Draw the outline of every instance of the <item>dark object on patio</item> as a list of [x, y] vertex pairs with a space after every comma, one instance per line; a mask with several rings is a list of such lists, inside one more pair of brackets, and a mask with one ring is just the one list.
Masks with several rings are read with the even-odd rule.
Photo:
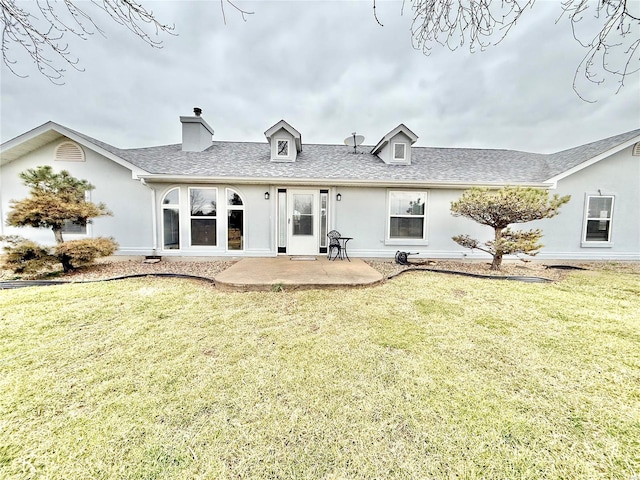
[[342, 248], [340, 243], [339, 238], [341, 238], [341, 234], [336, 230], [332, 230], [326, 235], [329, 239], [328, 250], [328, 257], [330, 261], [332, 257], [332, 251], [335, 250], [336, 252], [334, 259], [341, 255]]
[[415, 255], [419, 254], [419, 252], [415, 252], [413, 253], [409, 252], [397, 251], [395, 255], [395, 259], [396, 263], [403, 265], [409, 265], [408, 258], [409, 255]]

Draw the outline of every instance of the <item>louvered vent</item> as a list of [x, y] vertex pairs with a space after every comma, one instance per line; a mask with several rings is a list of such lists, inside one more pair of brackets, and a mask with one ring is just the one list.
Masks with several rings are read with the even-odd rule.
[[63, 142], [56, 148], [55, 153], [55, 161], [64, 161], [81, 162], [85, 161], [84, 153], [81, 147], [77, 144], [73, 142]]
[[639, 142], [635, 144], [633, 148], [633, 153], [631, 153], [635, 156], [640, 156], [640, 142]]

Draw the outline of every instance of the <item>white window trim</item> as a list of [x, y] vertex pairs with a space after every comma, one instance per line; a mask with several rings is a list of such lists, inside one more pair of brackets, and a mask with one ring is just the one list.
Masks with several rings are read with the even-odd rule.
[[[423, 246], [428, 245], [428, 227], [430, 215], [428, 215], [429, 199], [429, 190], [387, 190], [385, 229], [385, 245], [404, 245], [408, 246], [419, 245]], [[424, 194], [424, 210], [423, 235], [422, 239], [410, 238], [390, 238], [391, 210], [391, 204], [390, 200], [393, 193], [403, 193], [418, 194], [422, 197]], [[414, 218], [419, 217], [414, 215], [407, 215], [405, 216]], [[402, 215], [392, 215], [395, 217], [405, 217]]]
[[[581, 247], [613, 247], [613, 234], [614, 215], [616, 199], [616, 194], [611, 193], [603, 194], [597, 193], [589, 193], [585, 194], [583, 224], [583, 228], [581, 240]], [[610, 217], [605, 219], [609, 221], [608, 241], [595, 241], [586, 239], [587, 233], [587, 227], [588, 221], [598, 220], [601, 218], [589, 217], [589, 202], [591, 198], [601, 198], [599, 197], [612, 198]]]
[[[189, 249], [202, 250], [220, 249], [220, 243], [219, 239], [220, 233], [220, 225], [219, 221], [220, 217], [220, 198], [217, 187], [202, 187], [195, 186], [191, 187], [188, 187], [187, 209], [188, 213], [188, 223], [187, 225], [189, 241]], [[191, 213], [191, 190], [214, 190], [216, 193], [216, 216], [209, 215], [205, 216], [193, 216]], [[191, 219], [216, 219], [216, 245], [192, 245]], [[225, 197], [224, 204], [226, 208], [226, 199]], [[225, 238], [225, 249], [226, 247], [226, 236]]]
[[[392, 145], [391, 157], [393, 162], [406, 162], [407, 158], [407, 147], [406, 143], [402, 142], [393, 142]], [[403, 156], [401, 157], [397, 157], [396, 154], [396, 146], [400, 144], [403, 148]]]
[[[182, 213], [180, 205], [181, 203], [181, 188], [174, 186], [167, 189], [161, 197], [161, 213], [160, 217], [161, 231], [160, 233], [161, 237], [161, 250], [165, 252], [181, 252], [183, 244], [182, 225]], [[166, 249], [164, 241], [164, 209], [177, 208], [178, 212], [178, 239], [180, 248], [176, 249]], [[178, 204], [164, 204], [164, 200], [168, 194], [174, 190], [178, 190]]]
[[[247, 235], [246, 226], [246, 214], [243, 214], [243, 224], [242, 229], [243, 235], [242, 248], [238, 250], [232, 250], [228, 248], [228, 234], [229, 236], [228, 227], [228, 215], [230, 211], [237, 210], [243, 210], [241, 211], [246, 212], [245, 208], [246, 204], [244, 196], [242, 195], [240, 191], [234, 188], [225, 188], [225, 217], [227, 220], [225, 223], [225, 248], [227, 252], [244, 252], [246, 248]], [[240, 198], [242, 202], [242, 205], [230, 205], [228, 202], [229, 193], [231, 192], [237, 194]]]
[[[290, 158], [291, 156], [291, 143], [290, 139], [281, 138], [277, 138], [275, 142], [275, 157], [278, 158]], [[285, 155], [280, 154], [279, 151], [280, 150], [279, 145], [280, 142], [286, 142], [287, 146], [287, 154]]]

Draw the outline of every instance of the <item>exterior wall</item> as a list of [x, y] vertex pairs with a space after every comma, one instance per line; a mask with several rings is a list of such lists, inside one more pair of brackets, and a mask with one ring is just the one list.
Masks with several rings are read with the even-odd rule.
[[[538, 222], [531, 223], [532, 228], [540, 227], [544, 233], [542, 241], [546, 245], [538, 256], [541, 260], [546, 258], [599, 260], [640, 260], [640, 157], [632, 155], [632, 146], [557, 182], [557, 189], [549, 191], [561, 195], [571, 195], [570, 202], [562, 206], [557, 217]], [[586, 194], [599, 195], [599, 189], [602, 195], [615, 195], [611, 231], [611, 243], [605, 246], [589, 245], [583, 242], [586, 204]]]
[[6, 223], [10, 200], [19, 200], [28, 196], [28, 188], [23, 185], [18, 175], [26, 169], [44, 165], [51, 165], [56, 171], [67, 170], [75, 177], [88, 180], [96, 188], [90, 192], [90, 200], [96, 203], [104, 202], [114, 216], [95, 218], [92, 224], [88, 225], [86, 235], [63, 234], [66, 240], [101, 236], [114, 237], [120, 246], [118, 254], [127, 255], [146, 255], [152, 253], [152, 239], [151, 190], [132, 178], [131, 171], [84, 147], [85, 162], [54, 161], [54, 149], [66, 139], [61, 139], [42, 147], [14, 161], [0, 167], [0, 196], [2, 219], [1, 235], [19, 235], [44, 244], [55, 244], [52, 230], [42, 229], [8, 227]]
[[[277, 251], [275, 247], [275, 224], [276, 220], [275, 203], [276, 196], [275, 191], [268, 186], [258, 185], [207, 184], [197, 183], [192, 184], [157, 183], [148, 185], [156, 191], [156, 220], [157, 230], [156, 235], [157, 255], [168, 256], [275, 256]], [[191, 246], [189, 192], [190, 188], [216, 189], [217, 193], [216, 238], [216, 246]], [[162, 202], [166, 194], [176, 188], [180, 188], [180, 249], [165, 249], [163, 245], [163, 211]], [[232, 250], [227, 248], [227, 189], [231, 189], [242, 197], [244, 212], [244, 250]], [[270, 192], [270, 200], [265, 200], [265, 192]]]
[[[488, 241], [492, 236], [492, 229], [485, 227], [465, 218], [453, 217], [450, 212], [450, 203], [460, 197], [462, 190], [444, 189], [370, 188], [351, 188], [336, 188], [342, 195], [342, 201], [335, 204], [332, 226], [345, 236], [354, 237], [348, 244], [349, 254], [355, 257], [374, 257], [393, 258], [397, 251], [419, 252], [418, 258], [465, 258], [484, 259], [489, 257], [485, 254], [462, 248], [450, 238], [457, 234], [466, 233]], [[409, 240], [405, 241], [388, 239], [388, 192], [391, 190], [426, 192], [428, 198], [426, 208], [427, 235], [425, 241]]]

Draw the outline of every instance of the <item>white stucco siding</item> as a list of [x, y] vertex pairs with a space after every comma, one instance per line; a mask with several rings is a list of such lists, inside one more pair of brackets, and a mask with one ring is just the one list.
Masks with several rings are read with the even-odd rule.
[[20, 172], [43, 165], [51, 165], [55, 171], [68, 170], [74, 177], [87, 180], [96, 187], [90, 194], [91, 201], [98, 203], [103, 202], [114, 216], [97, 218], [87, 227], [87, 235], [77, 235], [65, 234], [65, 240], [80, 238], [104, 236], [114, 237], [120, 246], [118, 254], [131, 255], [144, 255], [152, 253], [152, 234], [151, 191], [138, 181], [131, 178], [131, 171], [84, 147], [85, 162], [54, 161], [55, 148], [64, 140], [58, 140], [42, 147], [20, 158], [1, 167], [0, 182], [0, 199], [2, 203], [2, 233], [6, 235], [19, 235], [44, 244], [55, 244], [53, 234], [49, 229], [18, 228], [6, 226], [6, 220], [11, 200], [19, 200], [28, 196], [28, 188], [23, 185], [19, 177]]
[[[493, 234], [491, 229], [464, 218], [453, 217], [450, 212], [450, 203], [459, 198], [463, 190], [424, 188], [345, 188], [341, 187], [334, 190], [342, 194], [342, 200], [335, 203], [332, 225], [345, 236], [353, 237], [349, 244], [349, 251], [355, 256], [393, 258], [397, 251], [420, 252], [419, 258], [486, 258], [485, 254], [464, 249], [455, 243], [450, 237], [459, 234], [466, 233], [481, 239], [491, 240]], [[390, 191], [414, 192], [427, 197], [426, 210], [426, 237], [422, 240], [412, 240], [390, 239], [388, 233], [389, 213], [388, 196]]]
[[[640, 157], [631, 155], [632, 146], [559, 181], [556, 189], [549, 191], [561, 195], [571, 195], [570, 202], [562, 206], [560, 215], [551, 219], [531, 223], [531, 228], [541, 228], [545, 234], [542, 240], [545, 246], [539, 255], [541, 259], [546, 258], [600, 260], [640, 260]], [[589, 244], [584, 241], [585, 206], [587, 195], [599, 195], [599, 191], [603, 196], [611, 195], [615, 196], [611, 229], [611, 242], [606, 245]]]

